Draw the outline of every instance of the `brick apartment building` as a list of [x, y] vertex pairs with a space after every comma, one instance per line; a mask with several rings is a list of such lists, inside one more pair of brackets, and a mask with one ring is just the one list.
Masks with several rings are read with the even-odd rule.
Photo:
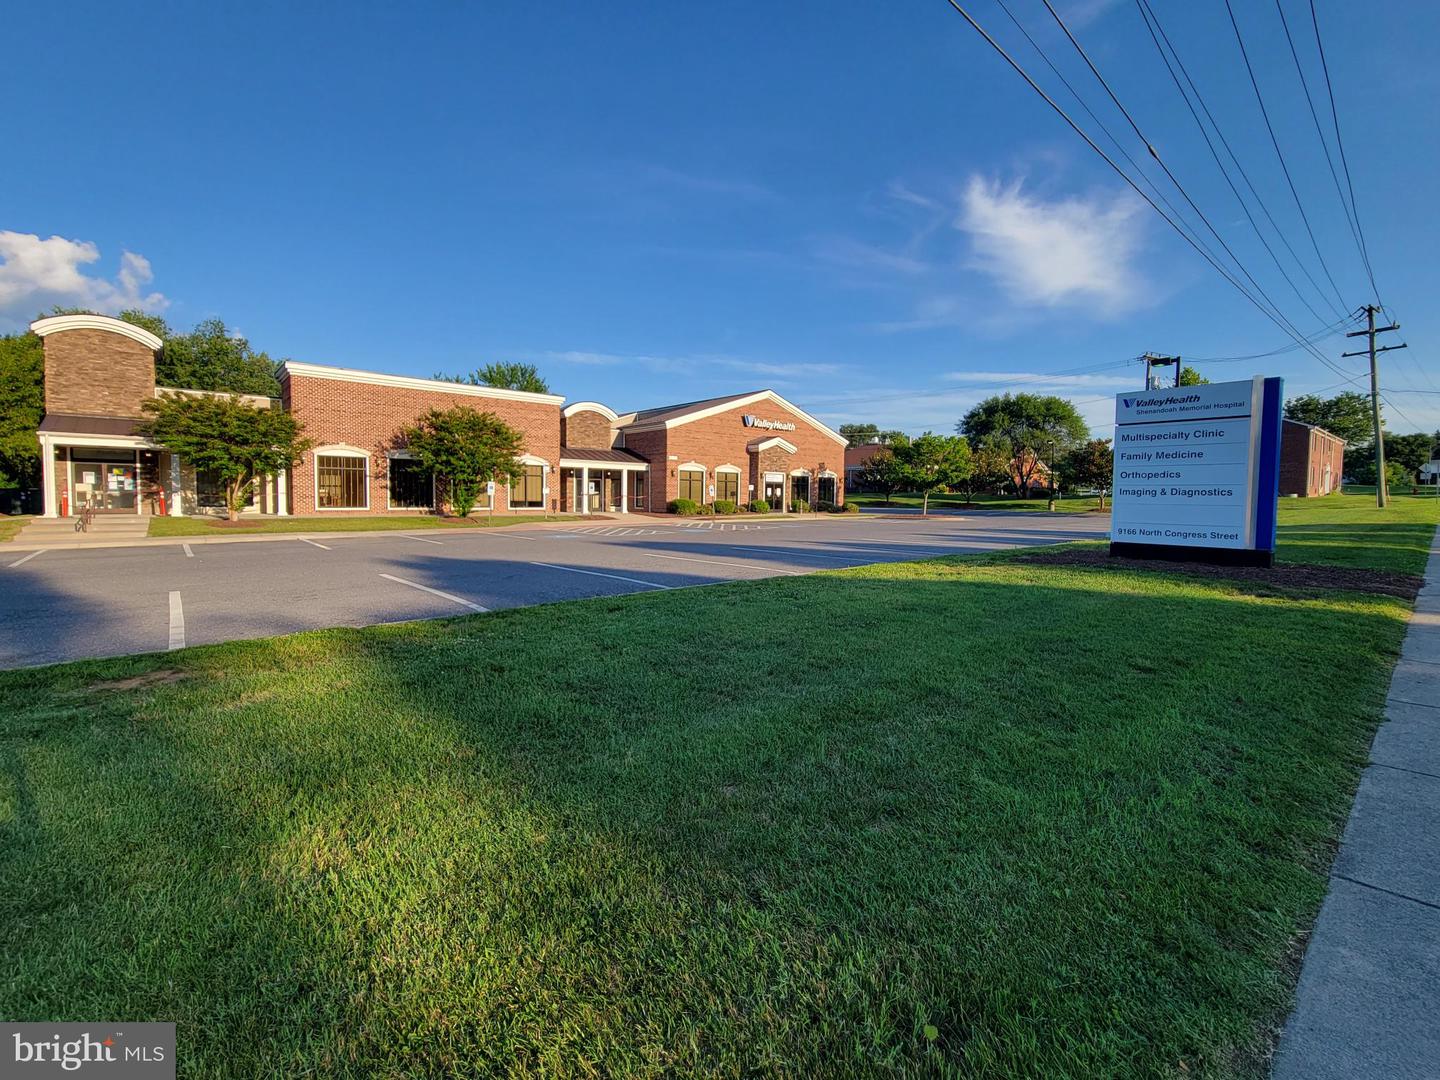
[[[598, 402], [578, 402], [563, 408], [564, 397], [286, 361], [280, 370], [281, 398], [245, 397], [255, 407], [288, 409], [314, 444], [293, 470], [258, 483], [248, 514], [413, 512], [436, 509], [434, 480], [406, 453], [400, 433], [431, 409], [462, 405], [493, 413], [523, 435], [522, 477], [483, 495], [480, 508], [504, 513], [663, 511], [677, 497], [702, 503], [768, 501], [774, 509], [788, 510], [795, 502], [844, 501], [844, 438], [770, 389], [621, 414]], [[155, 358], [163, 342], [143, 329], [103, 315], [66, 315], [37, 320], [30, 328], [45, 341], [46, 414], [40, 426], [44, 515], [53, 517], [87, 508], [97, 512], [144, 515], [219, 512], [223, 506], [219, 482], [138, 435], [143, 402], [163, 393], [196, 393], [155, 386]]]
[[1340, 489], [1343, 469], [1343, 457], [1346, 441], [1322, 428], [1285, 418], [1283, 422], [1281, 441], [1279, 491], [1282, 496], [1293, 495], [1303, 497], [1324, 496]]

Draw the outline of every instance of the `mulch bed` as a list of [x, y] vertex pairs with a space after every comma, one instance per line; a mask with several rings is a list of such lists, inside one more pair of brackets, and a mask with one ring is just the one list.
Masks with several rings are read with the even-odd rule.
[[1181, 573], [1193, 577], [1223, 579], [1285, 589], [1323, 590], [1347, 590], [1380, 594], [1413, 600], [1424, 582], [1423, 577], [1403, 573], [1337, 566], [1279, 564], [1270, 568], [1223, 566], [1152, 559], [1112, 557], [1103, 551], [1082, 549], [1037, 552], [1016, 557], [1016, 561], [1048, 565]]

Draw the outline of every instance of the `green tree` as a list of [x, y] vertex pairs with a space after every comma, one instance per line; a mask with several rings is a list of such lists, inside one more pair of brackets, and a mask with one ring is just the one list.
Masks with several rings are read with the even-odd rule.
[[851, 423], [840, 425], [837, 430], [839, 434], [847, 438], [849, 447], [874, 444], [892, 445], [906, 438], [902, 431], [894, 430], [882, 430], [872, 423]]
[[1210, 380], [1201, 375], [1196, 369], [1187, 365], [1181, 369], [1177, 386], [1209, 385]]
[[[1346, 468], [1347, 477], [1353, 482], [1362, 485], [1374, 485], [1377, 475], [1373, 456], [1369, 457], [1357, 457], [1352, 466]], [[1386, 466], [1387, 488], [1405, 487], [1413, 483], [1415, 477], [1402, 463], [1387, 459]], [[1387, 454], [1390, 440], [1387, 436]]]
[[897, 457], [894, 448], [887, 447], [874, 454], [863, 463], [859, 475], [860, 482], [868, 487], [878, 489], [884, 493], [886, 504], [891, 502], [895, 493], [903, 489], [908, 480], [908, 473], [906, 468]]
[[1402, 466], [1411, 480], [1417, 479], [1419, 471], [1431, 458], [1434, 442], [1433, 435], [1421, 433], [1398, 435], [1385, 434], [1384, 447], [1387, 464], [1393, 462]]
[[44, 365], [43, 342], [36, 334], [27, 332], [0, 337], [0, 487], [35, 487], [39, 484], [40, 458], [36, 433], [44, 412], [44, 394], [43, 383]]
[[167, 322], [163, 317], [137, 309], [125, 309], [118, 314], [118, 318], [148, 331], [165, 341], [174, 336], [174, 332]]
[[232, 332], [220, 318], [212, 318], [200, 322], [190, 333], [167, 336], [156, 365], [156, 384], [166, 387], [251, 394], [279, 397], [280, 389], [277, 376], [278, 364], [263, 352], [255, 352], [245, 338]]
[[458, 405], [447, 410], [433, 409], [415, 425], [402, 431], [400, 442], [409, 453], [431, 471], [442, 484], [453, 513], [464, 518], [472, 511], [484, 486], [491, 481], [512, 483], [522, 475], [522, 468], [517, 459], [524, 451], [523, 436], [493, 414]]
[[977, 495], [984, 493], [1000, 493], [1010, 480], [1010, 469], [1011, 455], [1007, 447], [993, 438], [982, 439], [979, 446], [971, 450], [971, 471], [955, 488], [965, 495], [967, 504], [973, 504]]
[[988, 439], [1009, 451], [1013, 474], [1023, 497], [1028, 498], [1033, 479], [1072, 448], [1089, 438], [1088, 427], [1072, 402], [1056, 396], [1009, 393], [985, 399], [969, 411], [956, 427], [967, 438], [972, 450]]
[[1059, 479], [1066, 487], [1093, 487], [1100, 491], [1100, 510], [1105, 509], [1105, 492], [1110, 488], [1113, 475], [1113, 451], [1110, 439], [1093, 439], [1071, 449], [1059, 462]]
[[946, 436], [927, 432], [914, 440], [893, 448], [892, 452], [901, 464], [907, 487], [922, 494], [922, 514], [928, 514], [928, 498], [932, 493], [962, 484], [972, 469], [970, 446], [965, 439], [958, 436]]
[[1356, 448], [1370, 445], [1373, 441], [1373, 424], [1370, 400], [1366, 395], [1352, 391], [1346, 391], [1327, 399], [1311, 394], [1290, 399], [1285, 403], [1284, 412], [1286, 418], [1320, 427], [1343, 439]]
[[179, 456], [196, 469], [214, 471], [224, 489], [229, 521], [237, 520], [254, 484], [261, 478], [292, 468], [312, 443], [301, 436], [301, 426], [291, 413], [275, 408], [259, 408], [226, 394], [166, 394], [143, 403], [142, 408], [148, 415], [138, 428], [140, 434]]
[[468, 374], [460, 375], [437, 373], [434, 377], [439, 380], [471, 385], [507, 389], [544, 394], [550, 392], [548, 384], [540, 375], [536, 366], [532, 364], [515, 362], [488, 363]]

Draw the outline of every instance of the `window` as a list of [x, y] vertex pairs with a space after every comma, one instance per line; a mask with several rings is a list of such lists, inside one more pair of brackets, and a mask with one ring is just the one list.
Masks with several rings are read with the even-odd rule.
[[681, 499], [688, 499], [700, 504], [705, 502], [704, 487], [704, 478], [705, 474], [703, 470], [681, 469], [678, 474], [679, 482], [677, 497]]
[[368, 509], [368, 457], [348, 455], [329, 455], [317, 454], [315, 458], [316, 466], [317, 506], [321, 509]]
[[739, 502], [739, 473], [725, 471], [716, 473], [716, 500]]
[[818, 481], [818, 496], [820, 502], [836, 503], [836, 477], [832, 476], [821, 476]]
[[524, 465], [522, 477], [510, 487], [510, 508], [543, 508], [544, 504], [544, 467], [540, 465]]
[[[226, 509], [225, 486], [220, 480], [216, 470], [202, 469], [196, 471], [196, 506], [203, 509]], [[255, 491], [256, 485], [252, 483], [247, 489], [244, 506], [252, 508], [255, 504]]]
[[646, 506], [646, 488], [647, 478], [645, 474], [640, 472], [633, 472], [629, 479], [632, 492], [633, 509], [644, 510]]
[[393, 509], [431, 509], [433, 502], [433, 474], [419, 462], [409, 458], [393, 457], [389, 459], [389, 506]]
[[791, 482], [792, 502], [810, 504], [810, 479], [808, 475], [792, 475]]

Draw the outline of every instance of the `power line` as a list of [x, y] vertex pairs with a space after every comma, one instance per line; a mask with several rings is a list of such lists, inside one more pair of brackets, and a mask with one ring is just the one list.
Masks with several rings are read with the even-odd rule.
[[1299, 196], [1273, 127], [1238, 24], [1230, 0], [1224, 0], [1240, 51], [1263, 118], [1273, 146], [1305, 228], [1321, 266], [1343, 309], [1345, 302], [1322, 254], [1309, 220]]
[[1382, 303], [1375, 282], [1368, 253], [1368, 246], [1358, 210], [1351, 173], [1340, 130], [1334, 92], [1319, 26], [1314, 0], [1308, 0], [1317, 48], [1320, 58], [1329, 100], [1336, 141], [1350, 197], [1350, 202], [1359, 238], [1362, 255], [1377, 303]]
[[[1003, 0], [995, 0], [1000, 8], [1087, 115], [1101, 130], [1118, 153], [1123, 156], [1137, 175], [1176, 218], [1183, 221], [1183, 215], [1152, 180], [1140, 164], [1135, 160], [1105, 123], [1091, 108], [1083, 96], [1070, 82], [1044, 49], [1025, 28]], [[1214, 253], [1189, 223], [1185, 222], [1186, 226], [1213, 257]]]
[[1286, 18], [1282, 0], [1275, 0], [1278, 13], [1314, 125], [1351, 234], [1373, 288], [1374, 282], [1368, 258], [1362, 245], [1356, 223], [1349, 205], [1341, 188], [1339, 178], [1315, 106], [1308, 81]]
[[1216, 150], [1208, 132], [1196, 111], [1161, 42], [1162, 37], [1190, 88], [1242, 178], [1292, 258], [1325, 304], [1338, 313], [1340, 309], [1328, 298], [1295, 252], [1251, 182], [1204, 100], [1147, 0], [1137, 0], [1137, 6], [1160, 56], [1206, 143], [1212, 157], [1235, 197], [1256, 235], [1281, 274], [1311, 315], [1317, 319], [1322, 318], [1286, 271], [1256, 222], [1254, 217]]
[[1161, 159], [1158, 154], [1048, 0], [1043, 0], [1046, 7], [1125, 117], [1147, 149], [1244, 275], [1274, 311], [1268, 310], [1224, 267], [1181, 229], [1078, 125], [968, 12], [957, 0], [948, 0], [951, 5], [1061, 117], [1134, 190], [1243, 295], [1264, 314], [1310, 351], [1319, 360], [1338, 374], [1347, 374], [1302, 338], [1298, 330], [1247, 270]]
[[1348, 377], [1349, 373], [1340, 368], [1302, 338], [1292, 324], [1277, 311], [1273, 313], [1262, 305], [1221, 265], [1194, 242], [1095, 142], [1033, 78], [970, 14], [957, 0], [948, 0], [949, 4], [1064, 121], [1095, 152], [1183, 238], [1219, 273], [1263, 314], [1309, 351], [1315, 358], [1338, 374]]
[[[1120, 100], [1049, 0], [1042, 0], [1045, 7], [1115, 105], [1130, 125], [1151, 156], [1236, 266], [1259, 294], [1278, 314], [1281, 309], [1268, 295], [1246, 268], [1197, 205], [1145, 135], [1131, 114]], [[1316, 318], [1320, 316], [1312, 311]]]
[[[1185, 357], [1197, 363], [1210, 363], [1240, 361], [1260, 359], [1292, 352], [1305, 347], [1301, 344], [1291, 344], [1267, 351], [1251, 354], [1228, 356], [1202, 357]], [[1356, 316], [1352, 314], [1334, 322], [1311, 334], [1305, 336], [1305, 340], [1312, 345], [1339, 332], [1340, 327], [1354, 320]]]

